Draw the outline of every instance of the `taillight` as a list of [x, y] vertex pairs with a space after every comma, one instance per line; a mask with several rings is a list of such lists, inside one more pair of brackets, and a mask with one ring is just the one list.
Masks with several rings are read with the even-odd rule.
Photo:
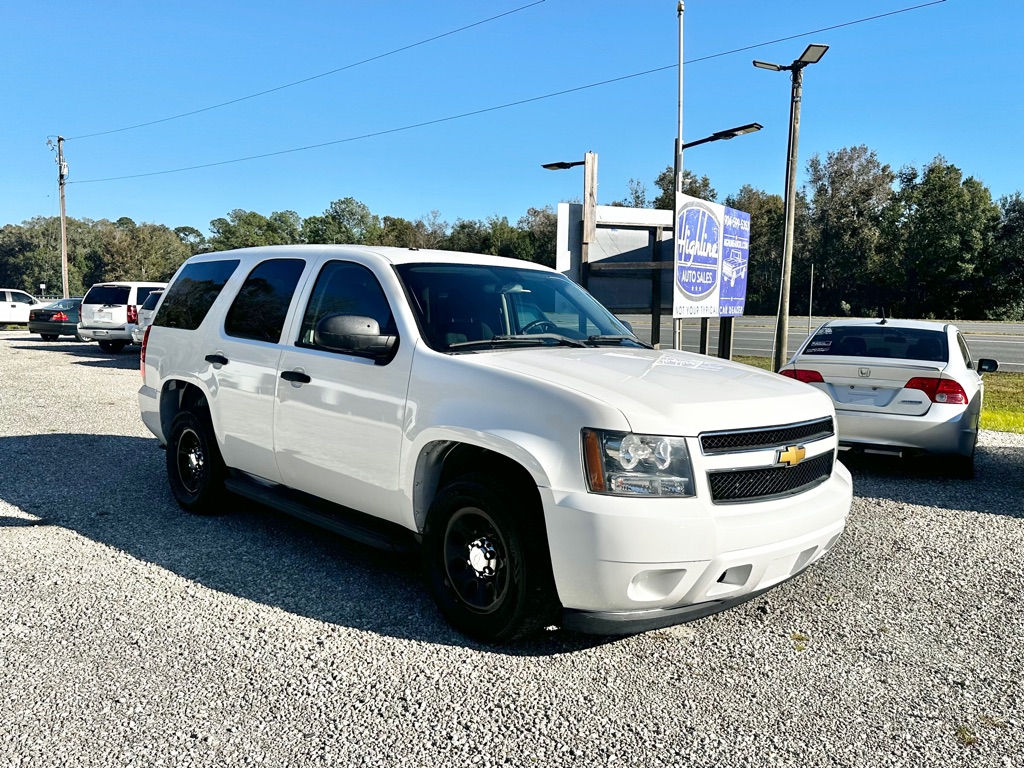
[[148, 326], [145, 330], [140, 353], [140, 374], [145, 382], [145, 366], [147, 346], [149, 336], [152, 326]]
[[127, 305], [127, 322], [132, 324], [137, 323], [138, 319], [138, 311], [136, 305]]
[[928, 377], [913, 377], [906, 383], [905, 388], [910, 389], [915, 389], [925, 392], [932, 402], [950, 404], [966, 404], [968, 400], [965, 391], [959, 383], [953, 380]]
[[823, 378], [819, 372], [813, 370], [793, 369], [783, 369], [780, 373], [784, 376], [792, 378], [805, 383], [809, 383], [824, 382]]
[[63, 322], [68, 322], [68, 316], [63, 312], [59, 312], [52, 316], [52, 321]]

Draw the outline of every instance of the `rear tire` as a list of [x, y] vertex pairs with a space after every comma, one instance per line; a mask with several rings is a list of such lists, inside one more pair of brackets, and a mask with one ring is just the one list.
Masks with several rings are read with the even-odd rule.
[[124, 341], [100, 341], [99, 346], [103, 351], [116, 354], [121, 352], [128, 343]]
[[216, 514], [222, 511], [221, 503], [225, 494], [224, 481], [226, 470], [216, 442], [208, 413], [204, 411], [196, 412], [186, 410], [178, 414], [172, 422], [166, 453], [166, 466], [170, 488], [175, 499], [182, 508], [193, 514], [206, 515]]
[[974, 478], [975, 472], [974, 452], [970, 456], [956, 455], [947, 458], [947, 470], [949, 475], [954, 478], [964, 480], [970, 480]]
[[461, 478], [447, 485], [436, 497], [427, 516], [423, 537], [423, 555], [427, 585], [444, 616], [453, 628], [473, 638], [490, 643], [507, 643], [526, 636], [557, 622], [558, 604], [541, 511], [526, 493], [489, 475], [475, 474]]

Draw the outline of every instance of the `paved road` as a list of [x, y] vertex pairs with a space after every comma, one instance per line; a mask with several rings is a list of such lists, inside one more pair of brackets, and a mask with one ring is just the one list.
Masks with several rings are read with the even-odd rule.
[[[956, 325], [961, 329], [975, 358], [987, 357], [999, 360], [1000, 370], [1024, 372], [1024, 323], [1000, 323], [976, 321], [957, 321]], [[734, 337], [734, 355], [771, 356], [775, 331], [775, 317], [745, 316], [736, 319]], [[789, 350], [791, 354], [808, 335], [808, 323], [806, 316], [790, 318]], [[683, 323], [683, 348], [693, 352], [699, 349], [699, 321], [688, 320]], [[621, 318], [629, 321], [641, 339], [651, 340], [651, 318], [647, 315], [634, 315], [622, 314]], [[671, 318], [663, 318], [661, 325], [661, 343], [667, 346], [673, 341]], [[716, 350], [718, 341], [718, 320], [710, 320], [710, 350]], [[812, 330], [826, 318], [813, 318], [811, 326]]]

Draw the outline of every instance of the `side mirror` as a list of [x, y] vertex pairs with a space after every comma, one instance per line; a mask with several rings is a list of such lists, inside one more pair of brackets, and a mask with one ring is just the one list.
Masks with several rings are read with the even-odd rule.
[[977, 369], [980, 374], [995, 372], [998, 368], [998, 363], [996, 360], [984, 358], [977, 359]]
[[632, 324], [628, 321], [620, 319], [620, 321], [627, 329], [630, 333], [635, 334]]
[[372, 318], [362, 316], [339, 314], [331, 314], [321, 319], [315, 327], [313, 341], [315, 345], [333, 351], [370, 358], [380, 363], [387, 361], [397, 346], [398, 337], [391, 335], [381, 335], [378, 322]]

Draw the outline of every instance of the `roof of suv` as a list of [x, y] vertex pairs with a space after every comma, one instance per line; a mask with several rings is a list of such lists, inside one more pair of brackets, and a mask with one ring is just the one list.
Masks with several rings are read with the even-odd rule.
[[443, 263], [500, 266], [509, 266], [525, 269], [550, 270], [545, 266], [517, 259], [472, 253], [427, 249], [419, 249], [385, 246], [341, 245], [277, 245], [211, 252], [193, 256], [189, 261], [201, 261], [222, 259], [228, 256], [243, 259], [259, 258], [271, 255], [279, 257], [294, 256], [313, 257], [325, 254], [341, 257], [357, 255], [362, 256], [374, 256], [393, 264], [420, 263]]

